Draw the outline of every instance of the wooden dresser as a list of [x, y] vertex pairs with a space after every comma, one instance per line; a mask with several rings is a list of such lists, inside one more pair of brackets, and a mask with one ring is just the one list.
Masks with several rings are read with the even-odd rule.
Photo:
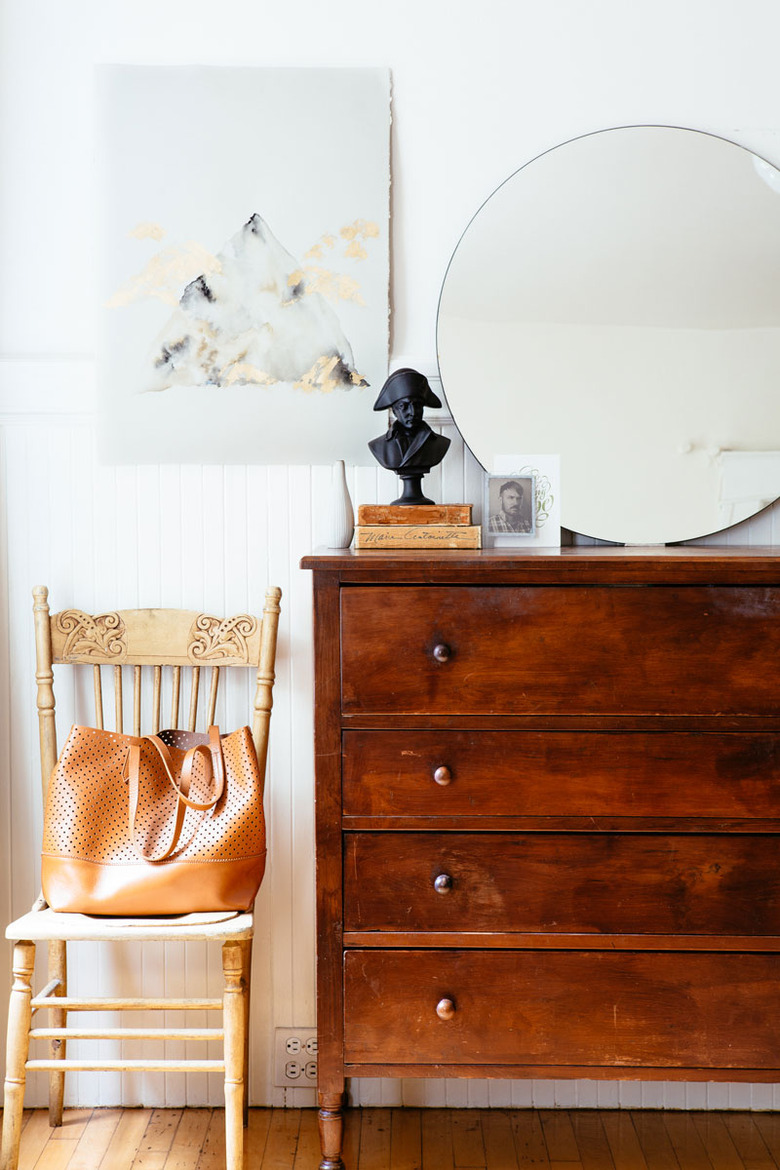
[[319, 1081], [323, 1168], [340, 1168], [345, 1076], [579, 1077], [749, 1081], [780, 1081], [780, 687], [780, 550], [574, 548], [533, 552], [326, 553], [303, 560], [314, 573], [316, 680], [316, 771]]

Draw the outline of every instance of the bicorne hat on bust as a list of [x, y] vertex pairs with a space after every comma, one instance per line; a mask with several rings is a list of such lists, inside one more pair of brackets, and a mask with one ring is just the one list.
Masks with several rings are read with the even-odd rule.
[[378, 411], [391, 408], [394, 403], [402, 399], [420, 399], [426, 407], [441, 408], [442, 402], [432, 390], [426, 377], [417, 371], [410, 368], [402, 368], [393, 372], [387, 379], [373, 407], [374, 411]]

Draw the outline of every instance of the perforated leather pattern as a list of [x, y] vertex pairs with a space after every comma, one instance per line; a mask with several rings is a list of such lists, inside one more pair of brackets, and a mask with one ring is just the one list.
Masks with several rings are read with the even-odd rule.
[[[139, 857], [131, 842], [128, 805], [128, 785], [122, 776], [131, 737], [75, 726], [70, 732], [51, 777], [48, 793], [42, 850], [44, 854], [112, 864], [138, 864]], [[248, 726], [222, 738], [226, 777], [225, 790], [215, 807], [205, 812], [187, 808], [179, 848], [167, 859], [153, 864], [164, 865], [174, 861], [220, 861], [261, 856], [265, 850], [265, 834], [258, 763]], [[178, 799], [170, 783], [158, 752], [148, 743], [142, 743], [139, 777], [139, 806], [136, 824], [136, 841], [145, 854], [159, 853], [170, 837]], [[208, 743], [208, 737], [168, 731], [160, 735], [170, 747], [178, 779], [185, 754], [196, 739]], [[200, 804], [208, 800], [211, 790], [200, 754], [196, 753], [189, 795]]]

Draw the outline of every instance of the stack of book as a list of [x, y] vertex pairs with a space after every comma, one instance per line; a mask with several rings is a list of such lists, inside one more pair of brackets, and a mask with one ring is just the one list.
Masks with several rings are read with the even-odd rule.
[[358, 509], [358, 522], [355, 532], [355, 549], [429, 549], [433, 548], [476, 549], [481, 548], [481, 527], [471, 523], [472, 506], [468, 504], [448, 505], [360, 505]]

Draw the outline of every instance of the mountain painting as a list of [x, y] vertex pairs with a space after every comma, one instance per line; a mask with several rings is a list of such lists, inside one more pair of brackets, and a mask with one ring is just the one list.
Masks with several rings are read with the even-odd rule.
[[[101, 457], [110, 462], [323, 463], [338, 458], [370, 464], [365, 444], [376, 426], [371, 404], [388, 371], [389, 78], [386, 70], [101, 66], [97, 76], [100, 272], [98, 381], [101, 412]], [[338, 153], [349, 142], [350, 166]]]

